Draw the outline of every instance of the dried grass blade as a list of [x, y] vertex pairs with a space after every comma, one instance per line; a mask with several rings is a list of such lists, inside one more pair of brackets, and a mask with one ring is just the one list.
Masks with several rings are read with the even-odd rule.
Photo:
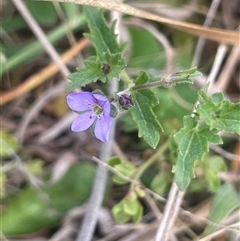
[[[199, 25], [171, 19], [169, 18], [163, 17], [150, 13], [146, 11], [140, 10], [129, 5], [121, 3], [118, 3], [112, 0], [97, 0], [99, 1], [93, 0], [53, 0], [59, 2], [65, 2], [92, 6], [121, 12], [130, 15], [159, 22], [170, 26], [177, 29], [199, 36], [222, 43], [236, 45], [240, 45], [240, 35], [237, 31], [227, 30], [203, 26]], [[52, 1], [50, 0], [40, 0], [43, 1]]]

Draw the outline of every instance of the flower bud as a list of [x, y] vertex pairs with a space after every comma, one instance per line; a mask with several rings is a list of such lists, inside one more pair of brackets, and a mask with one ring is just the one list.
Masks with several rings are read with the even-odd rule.
[[101, 68], [104, 74], [108, 74], [110, 72], [111, 68], [109, 64], [103, 64]]
[[134, 105], [133, 100], [131, 96], [132, 95], [127, 94], [123, 94], [119, 96], [118, 97], [118, 102], [121, 108], [125, 109], [126, 110], [130, 107], [132, 107]]

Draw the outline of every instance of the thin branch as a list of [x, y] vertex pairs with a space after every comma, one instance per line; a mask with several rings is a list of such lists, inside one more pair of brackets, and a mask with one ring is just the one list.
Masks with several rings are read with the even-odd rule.
[[[35, 74], [26, 79], [21, 85], [8, 92], [1, 95], [1, 97], [0, 106], [5, 104], [13, 100], [18, 97], [19, 97], [35, 88], [46, 81], [60, 71], [59, 67], [56, 63], [52, 63], [47, 66]], [[68, 62], [78, 53], [90, 43], [87, 39], [82, 39], [75, 45], [67, 51], [61, 56], [61, 62], [62, 60], [64, 64]]]
[[[180, 208], [179, 212], [184, 215], [191, 218], [197, 219], [216, 228], [228, 228], [229, 226], [229, 222], [224, 224], [222, 224], [216, 223], [206, 218], [198, 216], [188, 211], [181, 208]], [[237, 209], [236, 214], [234, 213], [231, 218], [231, 215], [230, 217], [230, 221], [231, 221], [238, 217], [239, 215], [239, 213]]]
[[180, 209], [180, 206], [184, 195], [184, 191], [180, 191], [175, 182], [173, 182], [167, 201], [163, 215], [159, 226], [157, 232], [156, 236], [154, 240], [157, 241], [167, 241], [170, 234], [169, 231], [172, 227]]
[[227, 60], [225, 65], [222, 70], [221, 74], [220, 74], [217, 82], [216, 85], [217, 88], [222, 91], [225, 91], [228, 85], [230, 79], [232, 75], [235, 68], [239, 62], [240, 58], [240, 47], [238, 46], [234, 46]]
[[[211, 25], [214, 18], [217, 10], [221, 1], [222, 0], [213, 0], [208, 12], [206, 19], [205, 18], [204, 26], [209, 26]], [[192, 62], [192, 66], [196, 66], [200, 64], [199, 63], [201, 56], [202, 51], [206, 40], [204, 38], [200, 37], [198, 40], [196, 47], [196, 48]]]
[[214, 61], [214, 62], [209, 75], [207, 79], [207, 83], [210, 83], [208, 90], [209, 93], [212, 93], [213, 91], [214, 82], [215, 82], [217, 75], [218, 74], [220, 69], [225, 56], [228, 48], [227, 45], [221, 44], [218, 48]]
[[[104, 165], [99, 165], [98, 167], [97, 174], [95, 180], [94, 185], [90, 199], [88, 204], [87, 211], [85, 216], [80, 230], [78, 235], [76, 239], [76, 241], [91, 241], [93, 236], [94, 231], [98, 218], [98, 213], [102, 203], [105, 191], [108, 174], [107, 175], [107, 170]], [[115, 127], [115, 123], [114, 121], [112, 128], [110, 139], [108, 143], [106, 143], [102, 144], [101, 155], [100, 153], [100, 158], [106, 162], [109, 158], [111, 156], [112, 150], [112, 141], [114, 137]]]
[[167, 200], [156, 193], [151, 190], [151, 189], [144, 187], [143, 186], [140, 182], [128, 177], [124, 175], [116, 169], [107, 164], [96, 157], [95, 158], [93, 155], [92, 160], [104, 166], [109, 170], [117, 175], [123, 179], [129, 182], [133, 185], [139, 185], [143, 187], [143, 189], [157, 200], [161, 202], [165, 202]]
[[[135, 180], [124, 175], [116, 169], [113, 167], [102, 161], [98, 158], [94, 156], [91, 159], [101, 165], [105, 166], [108, 170], [117, 175], [123, 179], [133, 184], [134, 185], [142, 185], [141, 183]], [[215, 227], [221, 228], [225, 228], [228, 227], [228, 226], [210, 221], [209, 219], [202, 217], [201, 217], [190, 212], [181, 208], [179, 208], [179, 212], [182, 214], [187, 216], [193, 218], [203, 221]], [[152, 196], [157, 200], [161, 202], [166, 202], [166, 199], [165, 199], [156, 193], [152, 191], [152, 190], [145, 187], [142, 188], [146, 191], [146, 192]], [[169, 195], [170, 197], [170, 194]]]
[[224, 157], [229, 160], [239, 161], [240, 163], [240, 155], [234, 154], [227, 151], [218, 146], [214, 145], [211, 144], [210, 147], [210, 149]]
[[58, 84], [50, 88], [43, 93], [31, 106], [23, 117], [19, 125], [19, 128], [16, 134], [20, 143], [22, 143], [24, 139], [24, 135], [28, 125], [30, 122], [39, 112], [48, 101], [58, 96], [63, 93], [66, 85], [66, 83], [62, 81]]
[[[53, 0], [59, 2], [66, 2], [84, 5], [87, 5], [96, 7], [103, 8], [114, 11], [118, 11], [127, 14], [138, 17], [163, 23], [167, 25], [195, 35], [200, 35], [206, 38], [217, 41], [223, 43], [227, 43], [235, 45], [239, 45], [239, 33], [235, 31], [218, 29], [219, 28], [209, 28], [202, 26], [196, 24], [179, 21], [168, 18], [163, 17], [138, 9], [126, 4], [121, 3], [111, 0], [97, 0], [99, 1], [93, 0]], [[51, 0], [40, 0], [43, 1], [53, 1]]]
[[68, 128], [69, 130], [69, 127], [75, 118], [76, 118], [77, 114], [74, 112], [70, 112], [63, 117], [55, 124], [41, 133], [37, 140], [40, 143], [45, 143], [45, 144], [49, 142], [55, 138], [61, 133]]
[[19, 11], [28, 24], [30, 28], [31, 28], [33, 32], [42, 44], [54, 62], [58, 65], [60, 70], [65, 78], [70, 74], [70, 72], [64, 63], [63, 63], [58, 54], [47, 38], [45, 34], [38, 24], [36, 20], [33, 17], [28, 9], [25, 5], [21, 0], [12, 0], [13, 3]]
[[[239, 229], [240, 225], [240, 222], [236, 222], [238, 223], [235, 223], [231, 225], [230, 225], [227, 227], [225, 227], [205, 237], [201, 239], [198, 239], [198, 241], [208, 241], [212, 239], [213, 238], [215, 238], [222, 234], [231, 228], [235, 228], [235, 227]], [[238, 234], [237, 230], [236, 229], [236, 234]]]

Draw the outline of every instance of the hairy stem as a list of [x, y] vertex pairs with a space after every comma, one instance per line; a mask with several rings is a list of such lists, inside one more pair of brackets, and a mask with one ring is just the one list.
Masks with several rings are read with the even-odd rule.
[[201, 75], [201, 73], [197, 71], [197, 69], [198, 68], [194, 67], [192, 68], [175, 73], [167, 76], [162, 77], [161, 79], [153, 82], [137, 85], [132, 87], [131, 89], [132, 91], [137, 90], [149, 88], [158, 87], [163, 87], [168, 88], [173, 86], [177, 84], [188, 83], [192, 83], [191, 77], [192, 79], [192, 77]]

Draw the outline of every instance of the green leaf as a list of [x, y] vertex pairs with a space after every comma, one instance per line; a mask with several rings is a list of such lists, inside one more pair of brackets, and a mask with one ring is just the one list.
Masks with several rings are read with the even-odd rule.
[[138, 223], [141, 219], [143, 214], [143, 208], [141, 204], [138, 200], [134, 194], [135, 197], [134, 198], [130, 198], [126, 197], [123, 199], [117, 204], [112, 208], [112, 212], [114, 217], [117, 222], [121, 223], [125, 223], [130, 220], [132, 219], [134, 223]]
[[43, 24], [50, 25], [52, 25], [57, 21], [58, 17], [57, 13], [52, 3], [50, 2], [43, 2], [31, 1], [27, 1], [27, 3], [28, 7], [36, 19], [38, 21]]
[[152, 109], [152, 107], [157, 105], [158, 103], [158, 99], [153, 91], [149, 89], [145, 89], [143, 90], [133, 91], [132, 94], [134, 105], [130, 110], [131, 113], [135, 122], [137, 123], [139, 131], [138, 134], [139, 137], [143, 137], [144, 139], [151, 147], [156, 148], [159, 142], [160, 138], [160, 132], [162, 132], [163, 131], [161, 126], [156, 117]]
[[111, 28], [109, 28], [102, 13], [99, 9], [93, 7], [85, 6], [84, 10], [86, 17], [91, 33], [85, 35], [93, 44], [96, 50], [97, 57], [93, 56], [89, 58], [85, 61], [85, 68], [79, 68], [76, 73], [71, 74], [69, 78], [72, 82], [67, 86], [66, 91], [71, 91], [79, 87], [84, 86], [89, 83], [99, 80], [104, 83], [107, 81], [112, 81], [113, 77], [119, 79], [120, 75], [122, 71], [126, 65], [126, 61], [123, 56], [126, 44], [119, 44], [117, 40], [117, 36], [114, 32], [115, 23], [114, 25], [113, 23]]
[[206, 182], [207, 182], [208, 188], [210, 191], [215, 192], [219, 190], [221, 183], [220, 177], [219, 176], [219, 172], [223, 172], [226, 171], [226, 166], [224, 160], [221, 156], [210, 156], [206, 155], [206, 157], [204, 157], [203, 161], [199, 163], [200, 165], [198, 166], [202, 167]]
[[220, 131], [225, 131], [227, 132], [240, 134], [240, 103], [233, 103], [228, 100], [225, 100], [222, 93], [217, 93], [209, 97], [206, 93], [206, 89], [202, 90], [201, 89], [198, 93], [199, 102], [200, 102], [197, 108], [197, 111], [201, 118], [205, 120], [205, 122], [209, 125], [211, 129], [215, 128], [219, 130]]
[[[126, 65], [126, 62], [124, 58], [122, 53], [111, 54], [110, 52], [107, 52], [103, 54], [104, 58], [102, 62], [98, 57], [94, 56], [89, 57], [84, 63], [85, 64], [85, 68], [78, 68], [76, 72], [72, 74], [68, 77], [72, 82], [67, 86], [66, 91], [68, 92], [73, 90], [79, 87], [84, 87], [85, 85], [98, 80], [102, 81], [104, 83], [107, 81], [111, 81], [114, 77], [119, 78], [122, 70]], [[104, 65], [109, 67], [107, 73], [103, 67]]]
[[[238, 199], [237, 194], [233, 186], [229, 183], [225, 183], [219, 190], [216, 194], [214, 198], [211, 206], [211, 210], [209, 215], [208, 220], [217, 224], [218, 224], [226, 218], [232, 211], [240, 206], [239, 197]], [[212, 223], [208, 222], [207, 226], [205, 229], [203, 236], [205, 236], [212, 233], [216, 230], [216, 226], [210, 224]]]
[[133, 218], [133, 223], [137, 224], [138, 223], [141, 221], [143, 214], [143, 208], [141, 204], [138, 200], [136, 200], [136, 204], [135, 205], [137, 206], [137, 210], [134, 215]]
[[171, 178], [171, 173], [167, 172], [166, 170], [162, 170], [155, 176], [151, 183], [151, 190], [152, 190], [157, 193], [157, 194], [162, 195], [166, 192], [166, 188], [169, 186]]
[[116, 106], [112, 104], [111, 103], [111, 107], [110, 114], [112, 118], [115, 118], [118, 114], [118, 110]]
[[68, 3], [63, 3], [65, 4], [61, 4], [61, 6], [63, 9], [67, 17], [67, 19], [71, 19], [74, 16], [79, 16], [80, 12], [79, 14], [79, 8], [80, 6], [76, 4]]
[[177, 72], [168, 76], [162, 78], [161, 81], [166, 83], [166, 86], [174, 86], [176, 84], [183, 84], [187, 83], [189, 84], [193, 84], [193, 80], [192, 78], [197, 76], [201, 76], [202, 75], [201, 72], [197, 71], [197, 67], [194, 67], [192, 68]]
[[137, 85], [141, 85], [147, 82], [148, 82], [149, 78], [148, 74], [146, 73], [148, 72], [142, 71], [141, 71], [137, 77], [134, 82], [136, 86]]
[[[155, 37], [150, 33], [146, 30], [142, 28], [138, 28], [132, 27], [129, 24], [128, 29], [128, 30], [131, 40], [131, 55], [127, 65], [130, 67], [144, 69], [164, 69], [166, 66], [166, 59], [162, 54], [164, 50]], [[145, 46], [147, 47], [142, 47]]]
[[101, 70], [101, 64], [99, 58], [93, 56], [89, 58], [84, 62], [86, 68], [79, 68], [77, 72], [73, 73], [69, 76], [68, 77], [72, 82], [67, 86], [66, 91], [68, 92], [73, 90], [77, 88], [82, 86], [83, 87], [87, 84], [92, 82], [96, 82], [100, 78], [102, 82], [106, 82], [107, 79], [106, 78], [104, 74]]
[[195, 177], [194, 176], [194, 166], [196, 161], [202, 159], [205, 153], [209, 152], [209, 142], [216, 144], [222, 143], [221, 138], [217, 134], [217, 130], [215, 129], [210, 130], [207, 126], [204, 126], [199, 129], [197, 126], [198, 123], [196, 117], [185, 116], [183, 120], [184, 126], [180, 131], [176, 133], [174, 137], [176, 142], [178, 146], [178, 154], [176, 166], [174, 167], [175, 175], [175, 179], [178, 186], [181, 190], [186, 189], [190, 182], [191, 178]]
[[106, 77], [108, 81], [112, 81], [113, 78], [115, 78], [119, 79], [121, 72], [126, 66], [126, 61], [124, 58], [122, 53], [113, 53], [107, 52], [105, 53], [104, 54], [104, 64], [108, 64], [110, 69], [108, 73], [105, 74]]
[[[122, 174], [127, 177], [131, 177], [136, 171], [137, 169], [133, 163], [125, 159], [121, 159], [120, 157], [114, 156], [115, 157], [111, 157], [108, 161], [108, 164], [113, 167], [117, 170]], [[122, 178], [117, 175], [114, 175], [113, 177], [113, 181], [119, 184], [124, 184], [128, 183], [128, 181]]]
[[14, 136], [5, 132], [1, 130], [0, 131], [0, 155], [1, 157], [5, 157], [13, 155], [15, 151], [17, 151], [19, 149], [19, 145], [17, 141]]
[[29, 172], [30, 173], [34, 175], [38, 175], [38, 174], [42, 173], [43, 168], [44, 164], [44, 161], [40, 159], [34, 159], [26, 163], [27, 168]]
[[77, 164], [79, 163], [73, 165], [63, 177], [63, 178], [54, 184], [40, 187], [40, 190], [32, 187], [28, 187], [22, 191], [19, 195], [11, 199], [10, 203], [5, 208], [1, 215], [1, 230], [5, 236], [17, 236], [30, 233], [35, 232], [46, 227], [51, 227], [59, 222], [61, 217], [69, 210], [74, 207], [81, 205], [86, 201], [90, 194], [94, 179], [96, 169], [94, 165], [87, 163]]
[[88, 24], [89, 28], [91, 32], [90, 34], [85, 34], [85, 38], [86, 36], [93, 44], [96, 50], [98, 58], [99, 57], [102, 61], [103, 57], [103, 53], [107, 52], [114, 53], [118, 53], [121, 52], [122, 54], [126, 47], [126, 44], [119, 44], [117, 40], [117, 35], [114, 33], [115, 23], [109, 28], [104, 17], [103, 16], [103, 12], [95, 7], [86, 6], [84, 7], [84, 11]]

